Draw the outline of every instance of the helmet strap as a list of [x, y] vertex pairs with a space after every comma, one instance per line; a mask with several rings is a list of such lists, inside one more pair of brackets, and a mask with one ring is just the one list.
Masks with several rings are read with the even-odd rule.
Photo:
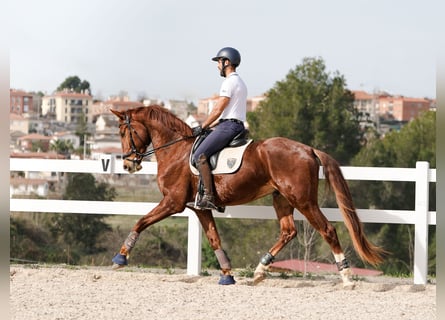
[[228, 63], [226, 66], [225, 61], [229, 61], [230, 64], [230, 60], [226, 58], [222, 58], [222, 67], [220, 73], [220, 74], [222, 77], [226, 77], [226, 69], [229, 65]]

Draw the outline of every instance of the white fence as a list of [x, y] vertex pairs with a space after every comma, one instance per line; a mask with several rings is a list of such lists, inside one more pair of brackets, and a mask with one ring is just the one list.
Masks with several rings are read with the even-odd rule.
[[[427, 280], [428, 244], [428, 225], [436, 225], [436, 211], [429, 211], [429, 182], [436, 182], [436, 169], [429, 169], [429, 162], [416, 162], [416, 168], [386, 168], [364, 167], [342, 167], [342, 172], [347, 180], [402, 181], [415, 182], [415, 210], [388, 210], [356, 209], [362, 222], [376, 223], [415, 224], [414, 271], [414, 284], [426, 284]], [[144, 215], [150, 211], [158, 203], [144, 202], [88, 201], [29, 199], [10, 199], [10, 212], [47, 212], [70, 213], [101, 214]], [[100, 160], [58, 160], [10, 158], [10, 171], [41, 172], [73, 172], [115, 174], [126, 174], [122, 167], [122, 160], [117, 160], [114, 156], [104, 155]], [[191, 275], [198, 275], [201, 270], [201, 248], [202, 236], [201, 227], [197, 218], [193, 211], [188, 209], [174, 216], [188, 217], [188, 246], [187, 273]], [[275, 213], [272, 207], [266, 206], [238, 206], [226, 208], [225, 213], [217, 213], [218, 218], [276, 219]], [[340, 211], [336, 208], [322, 208], [323, 212], [330, 221], [343, 221]], [[157, 164], [152, 162], [144, 162], [142, 170], [135, 174], [150, 174], [155, 175], [157, 171]], [[306, 219], [296, 210], [294, 216], [296, 220]], [[320, 169], [320, 178], [324, 178], [321, 167]]]

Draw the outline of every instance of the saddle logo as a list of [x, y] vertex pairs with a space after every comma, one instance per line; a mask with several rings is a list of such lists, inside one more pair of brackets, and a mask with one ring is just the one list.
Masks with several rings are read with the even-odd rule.
[[233, 168], [236, 163], [237, 159], [235, 158], [228, 158], [227, 161], [227, 165], [230, 169]]

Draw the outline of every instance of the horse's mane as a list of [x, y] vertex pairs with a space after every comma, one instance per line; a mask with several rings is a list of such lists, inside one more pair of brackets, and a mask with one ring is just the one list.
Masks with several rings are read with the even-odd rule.
[[184, 136], [191, 135], [191, 130], [189, 126], [170, 111], [158, 105], [151, 105], [147, 107], [139, 107], [132, 110], [133, 114], [139, 114], [143, 113], [143, 115], [146, 119], [150, 119], [158, 121], [162, 123], [166, 127]]

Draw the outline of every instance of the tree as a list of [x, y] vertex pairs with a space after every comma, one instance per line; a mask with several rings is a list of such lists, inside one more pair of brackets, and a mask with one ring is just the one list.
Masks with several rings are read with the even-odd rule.
[[[250, 130], [254, 139], [261, 139], [276, 136], [281, 136], [296, 140], [327, 152], [343, 164], [347, 164], [350, 160], [360, 149], [363, 135], [359, 128], [358, 114], [353, 105], [354, 98], [352, 93], [346, 89], [346, 81], [337, 71], [332, 75], [326, 71], [325, 62], [320, 58], [304, 58], [302, 63], [288, 73], [284, 80], [278, 82], [266, 94], [266, 99], [260, 103], [259, 107], [256, 111], [248, 113], [248, 121]], [[310, 260], [313, 254], [319, 255], [319, 249], [316, 245], [320, 237], [310, 226], [303, 224], [299, 239], [304, 248], [303, 257], [298, 250], [295, 256], [290, 246], [283, 250], [283, 255], [289, 252], [291, 256]], [[324, 199], [327, 203], [336, 203], [331, 194], [330, 199]], [[265, 203], [270, 202], [270, 197]]]
[[62, 154], [67, 155], [74, 150], [74, 147], [71, 141], [69, 141], [60, 139], [52, 142], [50, 146], [50, 149], [55, 151], [59, 154]]
[[45, 143], [41, 140], [35, 140], [31, 142], [31, 151], [36, 152], [47, 152], [49, 147], [47, 143]]
[[90, 84], [88, 81], [84, 80], [83, 81], [77, 76], [69, 76], [58, 86], [57, 91], [62, 91], [65, 89], [72, 90], [75, 92], [79, 93], [87, 90], [91, 93]]
[[85, 114], [82, 112], [79, 117], [77, 123], [75, 133], [75, 135], [79, 137], [79, 142], [82, 153], [84, 151], [83, 148], [86, 147], [85, 142], [85, 141], [89, 135], [90, 137], [91, 133], [89, 131], [88, 124], [85, 117]]
[[[102, 248], [97, 248], [96, 243], [101, 234], [107, 231], [111, 230], [110, 226], [103, 221], [106, 215], [70, 214], [55, 214], [50, 221], [50, 229], [54, 236], [59, 236], [67, 244], [71, 251], [90, 254], [102, 251]], [[63, 198], [65, 200], [81, 200], [104, 201], [110, 201], [114, 199], [116, 195], [116, 191], [113, 187], [109, 187], [106, 183], [98, 183], [92, 174], [86, 173], [76, 173], [74, 174], [68, 174], [68, 183]]]
[[[395, 131], [390, 132], [383, 139], [375, 138], [368, 142], [352, 161], [353, 165], [358, 166], [389, 167], [401, 167], [414, 168], [417, 161], [428, 161], [433, 169], [436, 165], [435, 149], [436, 137], [436, 113], [430, 110], [404, 126], [399, 132]], [[362, 181], [351, 183], [351, 191], [357, 206], [363, 208], [369, 207], [373, 208], [401, 210], [412, 210], [415, 204], [415, 185], [410, 182], [385, 182], [375, 181], [369, 182]], [[376, 233], [380, 243], [392, 253], [385, 261], [382, 268], [386, 272], [392, 272], [407, 273], [411, 272], [413, 263], [413, 248], [414, 230], [412, 225], [384, 225], [373, 224], [365, 226], [367, 231]], [[429, 258], [430, 272], [435, 273], [435, 235], [436, 231], [434, 227], [430, 227], [429, 238]], [[435, 184], [430, 184], [430, 210], [435, 211], [436, 196]]]
[[[367, 143], [365, 147], [355, 156], [351, 163], [356, 166], [391, 167], [401, 167], [414, 168], [417, 161], [428, 161], [433, 169], [436, 165], [435, 149], [436, 139], [435, 133], [436, 129], [435, 120], [436, 116], [436, 112], [430, 111], [423, 114], [403, 127], [400, 132], [394, 131], [387, 134], [383, 139], [375, 138]], [[382, 208], [390, 208], [402, 210], [412, 208], [414, 196], [414, 187], [412, 183], [406, 182], [396, 184], [389, 182], [380, 182], [374, 183], [372, 188], [366, 188], [367, 192], [359, 194], [356, 196], [370, 206]], [[430, 198], [430, 204], [435, 205], [435, 198]]]
[[266, 99], [260, 103], [258, 111], [248, 113], [248, 121], [253, 137], [257, 139], [275, 136], [281, 136], [296, 140], [329, 153], [341, 163], [346, 164], [359, 151], [361, 146], [362, 134], [359, 127], [358, 114], [353, 105], [354, 98], [352, 93], [346, 89], [346, 81], [337, 71], [332, 75], [326, 71], [325, 62], [320, 58], [304, 58], [302, 64], [289, 72], [284, 80], [276, 83], [274, 87], [266, 93]]
[[197, 108], [193, 102], [189, 102], [188, 104], [187, 102], [187, 110], [188, 114], [192, 114], [196, 113], [197, 109]]

